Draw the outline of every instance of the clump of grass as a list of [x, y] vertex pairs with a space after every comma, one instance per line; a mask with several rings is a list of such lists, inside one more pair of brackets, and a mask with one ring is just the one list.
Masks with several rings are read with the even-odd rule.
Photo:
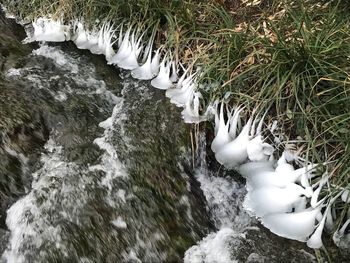
[[[327, 162], [326, 168], [331, 177], [332, 186], [328, 194], [335, 195], [341, 190], [350, 186], [349, 160], [350, 152], [350, 128], [349, 124], [350, 116], [350, 80], [349, 76], [350, 68], [349, 56], [350, 48], [350, 20], [346, 14], [349, 7], [334, 1], [327, 1], [322, 5], [315, 1], [297, 2], [291, 3], [284, 3], [276, 6], [276, 16], [262, 17], [254, 23], [247, 23], [238, 25], [237, 30], [222, 29], [220, 33], [226, 36], [222, 44], [215, 52], [214, 58], [210, 60], [211, 67], [207, 67], [207, 78], [221, 79], [220, 85], [211, 90], [209, 96], [214, 97], [221, 97], [230, 91], [233, 104], [253, 105], [250, 109], [258, 107], [269, 109], [270, 116], [274, 116], [282, 124], [286, 140], [296, 141], [303, 146], [302, 152], [308, 160], [318, 163]], [[341, 223], [348, 207], [346, 206], [339, 215], [339, 223]]]
[[[285, 138], [303, 146], [301, 150], [308, 160], [320, 163], [327, 161], [326, 169], [331, 176], [331, 190], [333, 195], [345, 187], [350, 188], [350, 67], [350, 18], [348, 14], [350, 6], [346, 1], [330, 0], [318, 1], [314, 0], [280, 1], [275, 0], [241, 1], [212, 0], [208, 1], [192, 0], [145, 0], [133, 1], [121, 0], [117, 1], [107, 0], [37, 0], [27, 1], [5, 0], [5, 5], [22, 18], [33, 18], [49, 14], [69, 20], [73, 18], [82, 18], [88, 23], [93, 24], [97, 21], [106, 19], [118, 24], [125, 22], [142, 23], [146, 25], [158, 24], [158, 42], [175, 52], [177, 60], [190, 64], [196, 62], [202, 69], [201, 83], [210, 85], [203, 85], [202, 91], [207, 102], [222, 98], [227, 94], [231, 94], [228, 98], [232, 104], [245, 104], [250, 111], [255, 108], [268, 109], [271, 118], [277, 119], [285, 132]], [[348, 206], [340, 206], [336, 210], [341, 222], [345, 216]]]

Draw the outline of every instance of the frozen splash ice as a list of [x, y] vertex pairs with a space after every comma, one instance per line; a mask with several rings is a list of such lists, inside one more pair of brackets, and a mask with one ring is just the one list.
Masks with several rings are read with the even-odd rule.
[[246, 213], [243, 207], [244, 196], [246, 195], [246, 190], [243, 183], [236, 182], [233, 177], [221, 177], [210, 170], [206, 163], [205, 148], [206, 139], [204, 134], [200, 134], [199, 139], [199, 155], [200, 159], [195, 177], [199, 182], [204, 195], [206, 199], [207, 208], [209, 212], [217, 230], [209, 234], [185, 252], [184, 257], [184, 263], [225, 263], [248, 262], [316, 262], [316, 258], [310, 253], [274, 237], [272, 239], [261, 226], [257, 225], [257, 221]]

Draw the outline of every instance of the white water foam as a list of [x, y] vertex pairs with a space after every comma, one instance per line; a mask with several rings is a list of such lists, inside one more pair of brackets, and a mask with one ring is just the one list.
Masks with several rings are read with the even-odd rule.
[[236, 260], [231, 258], [230, 252], [232, 247], [234, 238], [252, 223], [252, 219], [244, 211], [242, 207], [242, 198], [245, 193], [245, 189], [230, 178], [226, 178], [216, 177], [210, 174], [206, 174], [202, 171], [197, 171], [196, 179], [200, 182], [202, 190], [207, 202], [207, 207], [218, 231], [210, 234], [197, 244], [186, 251], [184, 259], [185, 263], [233, 263], [237, 262]]
[[[87, 169], [64, 159], [62, 147], [56, 143], [52, 137], [45, 145], [46, 153], [41, 156], [41, 168], [32, 174], [33, 179], [32, 186], [27, 195], [20, 199], [8, 209], [6, 223], [11, 233], [7, 249], [1, 257], [0, 261], [20, 263], [46, 258], [54, 251], [64, 257], [68, 257], [74, 254], [74, 244], [69, 239], [70, 235], [66, 231], [65, 224], [79, 226], [85, 224], [86, 203], [91, 199], [91, 188], [103, 188], [104, 186], [96, 185], [95, 179], [90, 175]], [[120, 101], [112, 92], [108, 91], [104, 81], [95, 79], [95, 68], [89, 64], [81, 65], [81, 58], [75, 58], [64, 52], [58, 47], [50, 47], [44, 44], [38, 49], [33, 51], [33, 56], [43, 56], [51, 59], [61, 69], [68, 73], [68, 79], [58, 75], [47, 78], [46, 74], [41, 74], [40, 67], [11, 69], [7, 73], [7, 77], [12, 78], [20, 76], [30, 81], [39, 89], [47, 89], [56, 100], [62, 101], [66, 100], [69, 93], [88, 95], [93, 94], [99, 95], [110, 103], [115, 103]], [[51, 90], [50, 82], [56, 78], [64, 81], [71, 79], [80, 86], [72, 90], [67, 83], [58, 91]], [[24, 169], [28, 160], [23, 156], [18, 156]], [[125, 193], [121, 190], [118, 195], [125, 204]], [[18, 154], [8, 147], [7, 152], [12, 155]]]
[[[95, 143], [105, 151], [101, 158], [101, 163], [97, 165], [88, 167], [86, 171], [74, 163], [64, 161], [62, 154], [63, 148], [57, 144], [52, 137], [45, 145], [46, 154], [41, 157], [42, 167], [32, 175], [33, 179], [32, 188], [28, 194], [9, 208], [6, 222], [11, 234], [7, 249], [2, 256], [2, 260], [9, 263], [14, 262], [18, 263], [27, 262], [31, 258], [38, 258], [43, 259], [52, 253], [52, 247], [58, 253], [68, 258], [75, 250], [71, 241], [67, 239], [70, 234], [65, 232], [63, 221], [70, 222], [78, 226], [83, 225], [84, 218], [83, 214], [90, 199], [91, 190], [100, 187], [107, 190], [106, 203], [115, 208], [121, 205], [125, 205], [127, 200], [126, 190], [122, 189], [114, 192], [114, 181], [119, 178], [128, 177], [127, 173], [119, 159], [112, 143], [113, 127], [120, 117], [120, 110], [123, 104], [123, 100], [119, 98], [119, 102], [114, 108], [112, 116], [105, 121], [101, 122], [100, 126], [105, 129], [103, 137], [95, 139]], [[116, 215], [110, 223], [120, 230], [127, 229], [127, 221], [121, 216]], [[89, 176], [89, 171], [97, 171], [104, 171], [105, 175], [97, 186], [95, 184], [93, 176]], [[41, 251], [39, 255], [32, 254]], [[48, 248], [41, 250], [43, 246]]]
[[[40, 47], [31, 53], [35, 56], [40, 56], [51, 59], [52, 61], [59, 69], [64, 71], [64, 78], [62, 78], [61, 74], [52, 76], [49, 78], [43, 78], [41, 74], [36, 74], [36, 72], [29, 68], [17, 69], [9, 69], [7, 73], [7, 77], [14, 78], [18, 76], [21, 76], [25, 78], [35, 85], [38, 89], [50, 87], [51, 82], [55, 83], [58, 82], [63, 83], [58, 91], [53, 90], [49, 88], [47, 90], [56, 100], [62, 102], [67, 100], [68, 96], [72, 94], [77, 95], [98, 95], [105, 99], [110, 103], [114, 105], [120, 102], [119, 101], [118, 97], [108, 90], [105, 82], [96, 78], [96, 72], [95, 67], [82, 58], [80, 57], [75, 57], [75, 54], [71, 54], [63, 51], [58, 47], [54, 46], [50, 46], [44, 43], [41, 43]], [[74, 81], [74, 88], [70, 86], [73, 84], [67, 80]]]
[[185, 252], [184, 263], [234, 263], [238, 261], [231, 257], [231, 248], [234, 243], [234, 239], [248, 227], [252, 224], [253, 219], [245, 212], [242, 206], [244, 196], [246, 192], [244, 187], [229, 177], [224, 178], [216, 176], [210, 171], [206, 165], [205, 146], [205, 134], [200, 136], [200, 157], [201, 162], [200, 166], [197, 170], [195, 176], [199, 182], [204, 195], [206, 199], [207, 209], [210, 213], [213, 220], [218, 231], [211, 233], [195, 245], [190, 248]]
[[[124, 181], [129, 181], [129, 176], [125, 167], [120, 161], [113, 143], [113, 135], [115, 131], [115, 127], [118, 126], [119, 128], [118, 132], [122, 134], [124, 142], [130, 140], [125, 134], [123, 126], [123, 123], [128, 117], [123, 113], [124, 99], [122, 98], [115, 97], [116, 104], [113, 109], [112, 116], [98, 124], [104, 131], [103, 136], [95, 139], [94, 142], [100, 149], [104, 150], [100, 163], [89, 167], [89, 171], [103, 171], [105, 174], [101, 181], [101, 184], [107, 191], [105, 198], [107, 204], [115, 208], [127, 205], [128, 199], [133, 197], [133, 193], [128, 189], [121, 189], [123, 188], [116, 189], [116, 185], [119, 180]], [[136, 241], [132, 247], [128, 247], [122, 252], [122, 256], [125, 262], [142, 262], [138, 257], [140, 247], [145, 248], [149, 251], [152, 251], [152, 241], [148, 245], [139, 237], [139, 233], [136, 233]], [[128, 218], [124, 218], [118, 214], [118, 208], [115, 212], [115, 219], [110, 223], [118, 229], [123, 230], [128, 229]], [[124, 85], [125, 88], [128, 85]]]
[[[105, 175], [101, 183], [108, 191], [106, 197], [106, 202], [112, 207], [118, 207], [130, 205], [129, 200], [133, 199], [135, 201], [134, 191], [138, 189], [134, 188], [127, 188], [129, 189], [116, 188], [118, 181], [122, 181], [126, 182], [130, 179], [126, 167], [122, 164], [118, 158], [117, 153], [114, 147], [115, 143], [113, 143], [113, 135], [116, 131], [116, 127], [118, 127], [119, 136], [123, 138], [124, 142], [129, 148], [133, 146], [127, 142], [131, 141], [124, 129], [124, 122], [127, 121], [127, 117], [123, 110], [124, 106], [124, 98], [119, 98], [113, 110], [112, 116], [99, 124], [100, 127], [104, 129], [104, 133], [102, 137], [95, 139], [94, 143], [98, 145], [104, 152], [101, 158], [100, 164], [90, 167], [90, 170], [101, 170], [105, 172]], [[160, 258], [166, 259], [166, 251], [164, 251], [162, 255], [155, 245], [155, 241], [163, 238], [161, 232], [156, 232], [149, 236], [146, 240], [140, 230], [138, 230], [138, 226], [133, 226], [132, 232], [128, 232], [136, 239], [122, 252], [122, 256], [125, 262], [142, 262], [140, 255], [147, 258], [159, 259]], [[122, 230], [128, 229], [128, 222], [132, 224], [142, 224], [141, 219], [131, 217], [129, 218], [118, 215], [116, 210], [115, 217], [116, 219], [111, 222], [115, 227]], [[125, 95], [125, 91], [129, 88], [129, 85], [138, 85], [134, 81], [130, 82], [126, 79], [124, 80], [122, 94]], [[149, 90], [143, 86], [138, 86], [140, 92], [142, 89]]]
[[40, 44], [40, 47], [37, 49], [32, 51], [33, 55], [41, 56], [52, 59], [58, 65], [62, 67], [64, 67], [64, 69], [69, 69], [73, 73], [78, 73], [78, 65], [75, 64], [70, 61], [65, 53], [59, 49], [55, 47], [48, 46], [47, 44]]
[[117, 219], [112, 221], [111, 223], [118, 228], [125, 229], [127, 228], [127, 225], [125, 221], [124, 221], [122, 217], [118, 216]]
[[202, 190], [207, 202], [207, 206], [217, 229], [226, 228], [233, 228], [237, 231], [241, 231], [251, 224], [252, 220], [248, 214], [242, 209], [243, 198], [246, 192], [245, 188], [229, 177], [224, 178], [215, 176], [206, 171], [197, 171], [196, 178], [200, 183]]
[[114, 126], [117, 122], [121, 122], [125, 116], [121, 112], [123, 105], [123, 98], [117, 98], [116, 96], [117, 103], [113, 109], [112, 116], [107, 119], [98, 125], [105, 130], [103, 136], [94, 140], [94, 143], [98, 145], [100, 149], [105, 151], [102, 156], [100, 164], [88, 167], [90, 171], [100, 170], [106, 173], [102, 181], [102, 185], [108, 188], [107, 203], [113, 207], [116, 205], [116, 196], [118, 199], [118, 203], [122, 202], [125, 203], [125, 195], [126, 191], [123, 189], [118, 189], [117, 195], [113, 190], [113, 181], [118, 177], [128, 177], [127, 171], [124, 166], [120, 161], [118, 157], [117, 153], [112, 142], [112, 138], [114, 131]]
[[221, 228], [218, 232], [210, 234], [201, 241], [196, 245], [187, 250], [185, 254], [184, 261], [190, 263], [234, 263], [238, 262], [231, 258], [230, 251], [230, 241], [236, 236], [236, 232], [230, 228]]
[[[58, 202], [59, 197], [63, 195], [69, 195], [70, 189], [56, 183], [61, 180], [66, 176], [73, 174], [77, 166], [73, 163], [68, 163], [62, 160], [61, 155], [62, 147], [58, 146], [51, 138], [45, 145], [46, 153], [40, 158], [43, 165], [38, 171], [33, 174], [33, 178], [32, 189], [29, 194], [24, 197], [11, 206], [7, 213], [6, 223], [11, 233], [8, 247], [1, 258], [9, 263], [14, 262], [18, 263], [27, 262], [26, 257], [32, 253], [33, 249], [37, 250], [45, 244], [50, 243], [55, 245], [58, 250], [65, 254], [66, 249], [62, 241], [61, 232], [61, 227], [53, 222], [51, 217], [54, 204]], [[65, 199], [65, 203], [61, 204], [67, 210], [77, 210], [84, 205], [83, 197], [79, 202], [69, 201], [69, 199]], [[69, 218], [69, 213], [61, 213], [61, 219], [74, 220], [74, 218]]]
[[12, 77], [13, 76], [20, 76], [21, 74], [21, 69], [10, 68], [6, 73], [6, 76]]

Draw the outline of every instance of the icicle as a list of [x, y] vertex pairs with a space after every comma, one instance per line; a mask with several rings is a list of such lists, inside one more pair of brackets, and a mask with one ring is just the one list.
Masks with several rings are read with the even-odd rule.
[[328, 179], [328, 175], [327, 175], [319, 181], [319, 185], [317, 189], [316, 189], [312, 195], [310, 203], [313, 208], [317, 207], [319, 204], [318, 202], [317, 204], [318, 197], [320, 192], [325, 184], [327, 183]]
[[232, 140], [236, 138], [236, 134], [238, 126], [238, 122], [240, 118], [240, 113], [242, 112], [243, 108], [241, 108], [240, 106], [236, 108], [233, 115], [230, 119], [230, 124], [229, 133], [230, 137]]
[[219, 127], [219, 123], [220, 121], [219, 116], [217, 112], [218, 104], [219, 106], [219, 102], [220, 101], [216, 100], [213, 105], [213, 108], [215, 116], [215, 123], [214, 132], [215, 136], [217, 135]]
[[309, 180], [313, 178], [316, 175], [314, 174], [315, 168], [319, 165], [315, 164], [310, 164], [298, 169], [299, 173], [301, 174], [300, 181], [302, 186], [305, 187], [310, 187], [310, 185]]
[[116, 42], [112, 42], [112, 38], [114, 37], [114, 33], [113, 26], [112, 26], [108, 24], [108, 26], [105, 30], [104, 34], [103, 35], [103, 42], [104, 40], [103, 47], [104, 52], [107, 62], [109, 62], [115, 54], [115, 52], [113, 48], [113, 44]]
[[297, 201], [299, 202], [294, 203], [294, 212], [301, 212], [306, 210], [307, 202], [307, 201], [306, 197], [302, 197]]
[[204, 115], [201, 116], [199, 113], [199, 98], [201, 97], [201, 93], [199, 92], [194, 92], [194, 93], [191, 99], [187, 103], [185, 108], [181, 113], [185, 123], [199, 123], [205, 120], [206, 120], [206, 116]]
[[281, 157], [279, 159], [277, 163], [276, 172], [281, 173], [287, 172], [294, 171], [294, 167], [290, 164], [288, 164], [285, 158], [285, 153], [283, 153]]
[[[135, 35], [133, 39], [132, 37], [132, 44], [134, 45], [135, 49], [136, 58], [138, 59], [142, 50], [144, 49], [142, 42], [143, 37], [145, 33], [144, 31], [141, 35]], [[136, 40], [137, 38], [137, 42]]]
[[75, 43], [78, 49], [89, 49], [90, 46], [88, 42], [87, 33], [84, 28], [83, 24], [79, 22], [78, 21], [77, 27], [77, 31], [76, 29], [75, 35], [76, 35], [74, 43]]
[[[179, 107], [184, 107], [185, 105], [192, 93], [196, 88], [197, 87], [196, 80], [189, 82], [185, 80], [184, 79], [181, 89], [170, 89], [166, 91], [169, 91], [168, 96], [170, 99], [171, 103], [172, 103]], [[170, 97], [169, 95], [170, 91], [171, 91], [175, 91], [171, 93]]]
[[326, 221], [325, 225], [328, 230], [331, 231], [334, 229], [334, 223], [332, 213], [332, 209], [330, 206], [330, 208], [327, 212]]
[[247, 123], [243, 128], [241, 132], [236, 139], [224, 145], [216, 152], [215, 156], [218, 162], [223, 165], [227, 168], [234, 168], [239, 165], [246, 161], [248, 157], [247, 150], [247, 145], [249, 141], [249, 133], [253, 119], [249, 119]]
[[[154, 37], [153, 36], [153, 32], [149, 40], [148, 41], [148, 42], [143, 51], [143, 55], [141, 61], [142, 66], [148, 59], [150, 55], [152, 59], [152, 49]], [[150, 65], [151, 63], [151, 58], [149, 63]]]
[[161, 61], [159, 72], [156, 78], [155, 78], [151, 81], [151, 85], [156, 88], [164, 90], [166, 90], [168, 89], [173, 85], [169, 77], [170, 71], [171, 62], [167, 61], [167, 57], [165, 56], [162, 62]]
[[318, 249], [322, 247], [323, 246], [322, 239], [322, 235], [325, 223], [329, 208], [329, 206], [328, 206], [324, 214], [322, 219], [319, 224], [314, 233], [309, 239], [307, 242], [307, 246], [314, 249]]
[[210, 103], [209, 104], [205, 112], [203, 115], [204, 117], [205, 115], [207, 120], [211, 118], [212, 118], [213, 115], [215, 119], [214, 133], [215, 137], [217, 135], [217, 131], [219, 120], [218, 113], [217, 115], [218, 100], [215, 101]]
[[77, 29], [77, 26], [79, 22], [76, 18], [75, 20], [73, 20], [69, 22], [70, 31], [69, 35], [70, 33], [70, 39], [72, 42], [76, 42], [75, 41], [77, 37], [76, 33]]
[[[344, 237], [345, 232], [348, 227], [350, 223], [350, 217], [339, 230], [334, 232], [333, 236], [333, 240], [335, 244], [339, 247], [341, 246], [341, 242]], [[348, 233], [347, 236], [349, 235]], [[348, 245], [347, 243], [346, 245]], [[342, 247], [344, 247], [343, 245]]]
[[319, 209], [310, 210], [301, 212], [293, 213], [282, 213], [269, 215], [262, 218], [262, 222], [264, 226], [268, 228], [272, 232], [278, 235], [286, 238], [293, 239], [300, 241], [305, 241], [311, 235], [314, 230], [315, 226], [315, 220], [316, 216], [319, 212]]
[[333, 236], [333, 240], [336, 245], [339, 246], [340, 243], [342, 238], [343, 238], [346, 230], [350, 223], [350, 217], [339, 230], [334, 232]]
[[98, 36], [97, 49], [102, 53], [100, 54], [105, 54], [105, 42], [104, 37], [105, 29], [107, 26], [107, 24], [105, 23], [103, 23], [102, 26], [98, 32]]
[[[196, 73], [189, 75], [191, 76], [186, 77], [188, 72], [189, 72], [189, 67], [183, 74], [176, 85], [176, 88], [172, 88], [167, 90], [166, 93], [166, 97], [170, 98], [171, 99], [175, 97], [180, 97], [187, 92], [188, 92], [189, 86], [190, 88], [193, 83], [193, 80]], [[179, 106], [183, 106], [183, 104], [179, 102]], [[176, 101], [176, 100], [177, 99], [173, 100]]]
[[[255, 135], [255, 128], [258, 117], [255, 117], [252, 123], [250, 133], [250, 138], [254, 137]], [[254, 115], [254, 112], [253, 113]]]
[[[177, 83], [176, 86], [177, 89], [181, 89], [182, 86], [185, 81], [186, 83], [186, 79], [190, 78], [190, 82], [192, 81], [193, 77], [191, 77], [192, 73], [191, 75], [190, 73], [190, 77], [186, 77], [190, 70], [190, 67], [189, 67], [185, 70], [184, 71]], [[195, 75], [194, 73], [193, 76]]]
[[140, 80], [149, 80], [153, 78], [154, 76], [152, 72], [151, 65], [151, 57], [152, 53], [150, 52], [146, 61], [143, 65], [134, 69], [131, 73], [132, 77], [133, 77]]
[[184, 107], [191, 94], [195, 89], [197, 84], [193, 83], [188, 86], [188, 88], [182, 93], [180, 93], [174, 96], [170, 99], [170, 102], [174, 104], [178, 107]]
[[32, 27], [33, 25], [34, 31], [33, 40], [36, 41], [45, 33], [44, 30], [44, 23], [43, 18], [38, 18], [36, 21], [32, 22]]
[[214, 153], [218, 151], [223, 145], [227, 144], [230, 140], [229, 133], [228, 135], [229, 119], [225, 124], [224, 113], [224, 104], [225, 103], [221, 102], [220, 110], [219, 125], [217, 131], [218, 131], [217, 134], [213, 140], [211, 146], [211, 148]]
[[[250, 175], [247, 179], [247, 184], [248, 184], [253, 188], [259, 188], [272, 186], [273, 187], [278, 187], [282, 188], [286, 187], [297, 180], [297, 177], [293, 174], [292, 173], [286, 174], [281, 174], [274, 172], [270, 172], [256, 171], [255, 173]], [[305, 188], [303, 194], [305, 195], [307, 194], [305, 190]]]
[[172, 73], [171, 72], [170, 80], [174, 83], [178, 81], [178, 77], [176, 67], [174, 60], [171, 65], [171, 69]]
[[266, 111], [263, 115], [258, 125], [256, 133], [257, 135], [261, 134], [262, 130], [263, 123], [265, 118], [268, 111]]
[[143, 36], [142, 34], [136, 41], [136, 37], [137, 38], [135, 31], [134, 31], [131, 36], [131, 43], [129, 43], [129, 47], [128, 49], [129, 53], [126, 53], [126, 57], [125, 57], [118, 62], [117, 65], [121, 68], [128, 70], [132, 70], [137, 68], [139, 66], [138, 62], [138, 58], [141, 50], [142, 49], [140, 46], [141, 40]]
[[[131, 74], [134, 78], [142, 80], [149, 80], [156, 76], [157, 75], [153, 73], [152, 66], [152, 48], [154, 40], [155, 34], [155, 30], [154, 30], [152, 35], [147, 46], [146, 47], [145, 51], [144, 60], [145, 60], [143, 65], [132, 70]], [[158, 51], [159, 52], [157, 49], [156, 55]]]
[[151, 71], [153, 76], [154, 76], [158, 75], [159, 71], [159, 68], [160, 64], [159, 66], [160, 56], [160, 49], [161, 48], [157, 49], [155, 54], [152, 59], [151, 66]]
[[119, 63], [123, 60], [129, 56], [132, 50], [131, 44], [129, 39], [131, 30], [133, 28], [129, 27], [126, 32], [121, 42], [120, 43], [119, 48], [116, 54], [112, 57], [108, 63], [108, 64], [112, 64], [115, 65]]
[[99, 47], [99, 39], [101, 34], [101, 30], [104, 30], [102, 29], [97, 31], [95, 27], [87, 36], [88, 36], [89, 49], [92, 54], [98, 54], [96, 55], [103, 54], [103, 49], [102, 51]]
[[119, 32], [118, 43], [117, 41], [118, 45], [118, 49], [120, 48], [122, 44], [124, 39], [123, 36], [123, 24], [121, 24]]

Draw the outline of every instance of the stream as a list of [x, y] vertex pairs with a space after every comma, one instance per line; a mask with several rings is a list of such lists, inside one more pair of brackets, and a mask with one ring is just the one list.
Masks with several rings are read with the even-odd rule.
[[237, 174], [223, 170], [207, 154], [207, 139], [204, 132], [197, 133], [192, 139], [196, 141], [198, 148], [192, 153], [191, 126], [183, 123], [179, 109], [172, 105], [161, 90], [153, 89], [147, 81], [138, 81], [131, 78], [130, 73], [106, 65], [104, 58], [76, 49], [72, 43], [52, 44], [46, 43], [20, 44], [24, 36], [23, 29], [1, 15], [0, 59], [1, 63], [0, 92], [0, 159], [0, 262], [18, 263], [25, 262], [151, 262], [221, 263], [240, 262], [316, 262], [314, 252], [301, 243], [291, 241], [275, 236], [261, 226], [243, 210], [242, 204], [245, 193], [244, 181]]

